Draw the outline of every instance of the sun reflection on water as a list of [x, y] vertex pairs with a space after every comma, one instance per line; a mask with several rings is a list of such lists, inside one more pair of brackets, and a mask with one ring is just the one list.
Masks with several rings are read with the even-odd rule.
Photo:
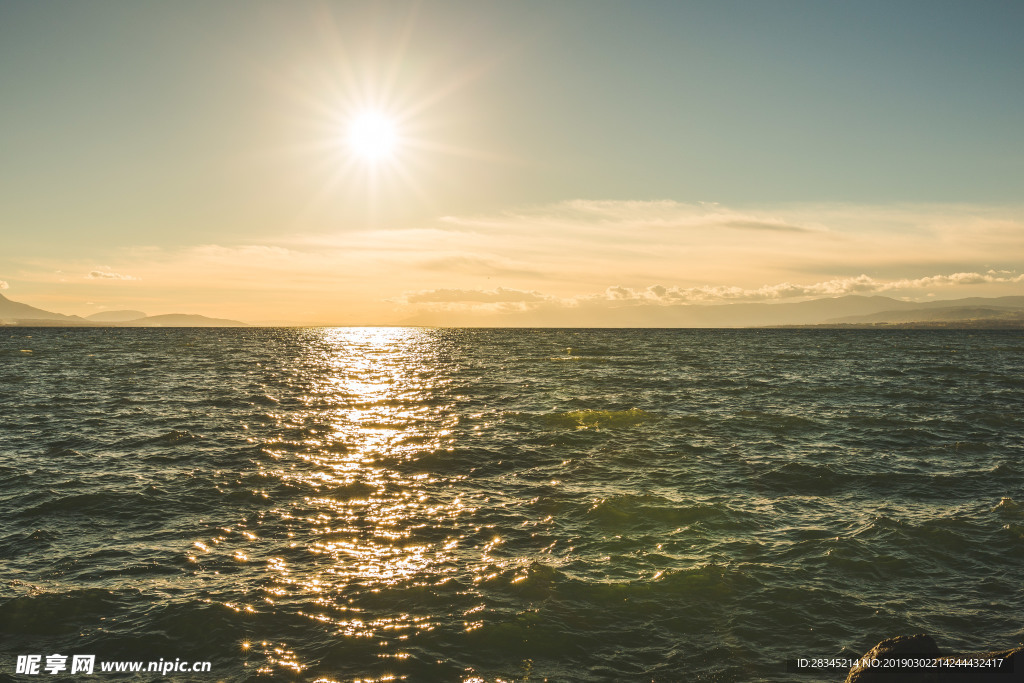
[[[285, 610], [321, 626], [336, 637], [381, 639], [381, 645], [435, 629], [430, 609], [419, 612], [392, 596], [443, 584], [460, 568], [455, 556], [460, 540], [452, 535], [458, 517], [468, 511], [452, 484], [463, 477], [457, 473], [439, 473], [417, 463], [421, 457], [451, 450], [456, 421], [436, 341], [421, 330], [341, 328], [316, 331], [322, 336], [310, 345], [301, 366], [294, 368], [290, 382], [301, 391], [294, 411], [285, 402], [268, 413], [274, 437], [259, 442], [265, 458], [257, 472], [271, 501], [256, 530], [240, 524], [237, 535], [249, 542], [232, 553], [235, 564], [252, 565], [262, 560], [261, 595], [265, 609]], [[303, 663], [284, 645], [260, 648], [267, 660], [260, 672], [284, 669], [301, 672]], [[194, 548], [209, 553], [209, 544], [197, 541]], [[403, 656], [392, 648], [379, 656]]]

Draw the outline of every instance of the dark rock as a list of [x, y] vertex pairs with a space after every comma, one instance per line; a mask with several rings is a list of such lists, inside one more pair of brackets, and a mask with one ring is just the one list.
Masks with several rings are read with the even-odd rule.
[[[921, 659], [927, 664], [919, 668], [856, 666], [851, 668], [845, 683], [1024, 683], [1024, 646], [1008, 650], [952, 655], [941, 654], [934, 640], [925, 633], [908, 636], [899, 636], [881, 641], [864, 655], [861, 660], [876, 660]], [[958, 667], [952, 664], [964, 660], [975, 660], [1002, 661], [1001, 666], [982, 669]]]

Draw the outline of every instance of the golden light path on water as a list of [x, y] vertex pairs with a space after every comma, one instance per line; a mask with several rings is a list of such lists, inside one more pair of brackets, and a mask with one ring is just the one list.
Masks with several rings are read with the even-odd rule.
[[[304, 498], [302, 509], [275, 509], [281, 518], [306, 527], [313, 537], [308, 550], [328, 560], [321, 572], [294, 576], [283, 557], [272, 568], [276, 573], [274, 592], [283, 594], [296, 588], [314, 597], [315, 608], [304, 612], [306, 617], [331, 625], [338, 636], [370, 636], [385, 630], [398, 640], [408, 637], [403, 631], [430, 629], [429, 615], [372, 616], [351, 605], [345, 594], [354, 586], [361, 590], [386, 588], [417, 576], [425, 583], [432, 574], [441, 573], [455, 540], [446, 538], [442, 544], [416, 541], [414, 530], [461, 512], [458, 499], [442, 503], [431, 499], [426, 488], [437, 481], [428, 473], [407, 475], [388, 465], [415, 457], [419, 451], [441, 449], [450, 444], [444, 405], [430, 405], [435, 371], [427, 344], [416, 344], [416, 331], [377, 329], [337, 329], [325, 331], [326, 348], [311, 363], [324, 369], [313, 381], [305, 398], [311, 412], [291, 417], [295, 421], [308, 421], [311, 416], [324, 427], [323, 432], [305, 438], [300, 456], [311, 468], [274, 471], [281, 480], [297, 479], [320, 489], [322, 493]], [[316, 405], [331, 406], [318, 412]]]
[[[300, 409], [271, 411], [276, 439], [260, 444], [267, 457], [258, 469], [268, 491], [293, 492], [293, 496], [269, 493], [270, 506], [255, 525], [239, 524], [238, 530], [253, 546], [235, 553], [235, 560], [251, 564], [273, 544], [278, 550], [266, 557], [261, 577], [262, 605], [227, 605], [241, 610], [287, 612], [313, 622], [338, 641], [354, 638], [375, 638], [381, 650], [377, 657], [409, 658], [400, 643], [435, 628], [439, 604], [417, 603], [416, 594], [472, 573], [474, 583], [491, 578], [509, 562], [490, 556], [500, 539], [478, 542], [481, 532], [457, 521], [475, 510], [459, 496], [464, 473], [443, 470], [443, 455], [454, 447], [453, 429], [458, 422], [448, 390], [452, 363], [438, 339], [419, 329], [339, 328], [316, 331], [320, 338], [310, 344], [305, 360], [288, 381], [301, 402]], [[302, 672], [308, 665], [295, 650], [301, 643], [261, 641], [242, 645], [262, 652], [267, 659], [257, 672], [266, 675], [281, 669]], [[469, 617], [484, 606], [477, 600], [464, 608], [466, 631], [480, 626]], [[467, 534], [474, 535], [473, 547], [464, 547]], [[262, 538], [273, 528], [275, 538]], [[282, 549], [281, 531], [288, 537]]]

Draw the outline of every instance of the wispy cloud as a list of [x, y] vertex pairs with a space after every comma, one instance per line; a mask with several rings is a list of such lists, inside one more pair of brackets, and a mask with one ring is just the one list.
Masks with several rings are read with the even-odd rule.
[[785, 218], [769, 209], [744, 210], [731, 208], [712, 202], [685, 203], [668, 200], [643, 201], [593, 200], [578, 199], [553, 204], [507, 211], [491, 215], [469, 216], [443, 216], [438, 221], [450, 229], [488, 231], [504, 229], [512, 225], [529, 225], [570, 229], [576, 227], [622, 229], [656, 229], [703, 230], [721, 228], [791, 232], [812, 232], [824, 230], [825, 226], [811, 222], [803, 224]]
[[447, 273], [461, 273], [491, 276], [531, 277], [541, 277], [541, 273], [536, 270], [524, 267], [518, 267], [514, 264], [470, 255], [450, 255], [437, 258], [427, 259], [417, 264], [423, 268], [429, 270]]
[[728, 220], [721, 223], [725, 227], [747, 230], [762, 230], [792, 232], [809, 232], [808, 228], [775, 220], [761, 220], [739, 219], [737, 220]]
[[85, 277], [87, 279], [110, 280], [138, 280], [139, 278], [129, 275], [114, 272], [109, 269], [110, 268], [100, 267], [104, 269], [95, 269], [89, 272]]
[[446, 304], [457, 303], [476, 304], [483, 303], [487, 304], [500, 303], [535, 303], [549, 300], [551, 298], [537, 292], [500, 288], [493, 290], [469, 289], [438, 289], [407, 293], [402, 297], [406, 303], [441, 303]]
[[[544, 279], [505, 279], [494, 284], [545, 291], [566, 299], [604, 290], [609, 281], [641, 290], [654, 281], [683, 301], [766, 300], [785, 297], [883, 291], [877, 283], [945, 274], [920, 286], [967, 285], [969, 278], [955, 278], [949, 273], [985, 273], [991, 268], [1024, 269], [1024, 206], [912, 204], [870, 205], [836, 204], [788, 204], [734, 207], [719, 204], [664, 201], [575, 200], [488, 214], [444, 217], [437, 225], [454, 230], [445, 243], [457, 242], [479, 258], [503, 258], [527, 264], [544, 275]], [[1002, 280], [986, 280], [991, 285], [1006, 288], [1020, 284]]]

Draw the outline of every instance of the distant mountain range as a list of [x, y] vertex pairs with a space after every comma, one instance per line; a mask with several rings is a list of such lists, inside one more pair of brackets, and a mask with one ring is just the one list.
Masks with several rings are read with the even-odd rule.
[[713, 328], [802, 326], [857, 327], [913, 326], [926, 327], [1024, 327], [1024, 296], [985, 298], [978, 297], [922, 303], [902, 301], [883, 296], [848, 295], [793, 303], [749, 303], [690, 305], [628, 305], [596, 311], [585, 308], [551, 307], [501, 314], [490, 318], [444, 313], [423, 313], [402, 322], [409, 325], [448, 326], [532, 326], [585, 327], [597, 325], [607, 327], [654, 327]]
[[172, 314], [149, 316], [140, 311], [115, 311], [103, 312], [84, 317], [56, 313], [37, 308], [23, 303], [13, 301], [0, 294], [0, 325], [22, 326], [139, 327], [245, 327], [246, 323], [234, 320], [215, 318], [194, 314]]
[[[602, 309], [598, 311], [563, 307], [548, 307], [484, 317], [479, 314], [461, 314], [450, 311], [437, 313], [427, 312], [401, 322], [407, 325], [434, 326], [643, 327], [725, 328], [730, 327], [802, 327], [806, 326], [883, 328], [887, 327], [1024, 328], [1024, 296], [976, 297], [923, 303], [902, 301], [882, 296], [849, 295], [794, 303], [745, 303], [702, 305], [636, 305]], [[186, 327], [232, 327], [247, 326], [243, 322], [191, 314], [175, 314], [148, 316], [144, 312], [131, 310], [102, 312], [85, 317], [55, 313], [10, 300], [0, 294], [0, 325], [45, 326]]]
[[902, 325], [914, 323], [960, 323], [971, 322], [1006, 323], [1010, 326], [1024, 326], [1024, 297], [1004, 297], [997, 299], [972, 298], [946, 302], [933, 302], [923, 305], [916, 304], [911, 308], [899, 310], [888, 310], [872, 314], [843, 317], [825, 321], [825, 324], [858, 325]]

